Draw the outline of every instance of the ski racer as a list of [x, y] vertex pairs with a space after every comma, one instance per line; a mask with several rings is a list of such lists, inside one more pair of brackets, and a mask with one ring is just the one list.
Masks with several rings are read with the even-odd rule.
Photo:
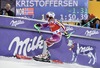
[[51, 32], [54, 34], [49, 38], [48, 38], [45, 40], [44, 41], [45, 44], [43, 50], [42, 54], [34, 57], [37, 61], [39, 59], [40, 60], [41, 58], [42, 61], [47, 60], [51, 59], [50, 58], [50, 54], [48, 50], [48, 47], [50, 47], [59, 42], [60, 42], [60, 41], [62, 37], [62, 32], [65, 32], [63, 33], [67, 35], [66, 28], [65, 26], [56, 19], [55, 18], [55, 13], [53, 12], [47, 12], [46, 17], [48, 22], [43, 24], [38, 23], [33, 26], [37, 29], [46, 28], [44, 27], [49, 27]]

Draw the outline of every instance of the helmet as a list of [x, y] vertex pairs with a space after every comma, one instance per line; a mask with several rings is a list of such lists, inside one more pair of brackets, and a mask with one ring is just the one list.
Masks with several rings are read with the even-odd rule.
[[55, 17], [55, 13], [53, 12], [47, 12], [46, 16], [48, 17], [46, 18], [50, 18], [50, 17], [54, 18]]

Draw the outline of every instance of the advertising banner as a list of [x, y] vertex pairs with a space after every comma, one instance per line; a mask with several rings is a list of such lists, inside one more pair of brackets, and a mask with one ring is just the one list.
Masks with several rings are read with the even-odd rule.
[[[22, 18], [21, 20], [21, 18], [11, 17], [0, 16], [0, 21], [3, 23], [0, 23], [0, 25], [7, 26], [11, 26], [16, 27], [25, 28], [34, 29], [34, 24], [37, 23], [48, 23], [45, 21], [33, 19], [26, 19]], [[100, 30], [99, 29], [95, 29], [87, 27], [87, 28], [79, 26], [77, 26], [65, 25], [68, 32], [70, 32], [74, 31], [74, 34], [77, 35], [88, 37], [96, 38], [100, 38]], [[49, 32], [49, 28], [45, 28], [47, 29], [41, 29], [44, 30], [48, 30]], [[5, 21], [5, 19], [6, 19], [6, 20]], [[6, 23], [5, 24], [5, 22], [6, 22]]]
[[[43, 42], [46, 38], [50, 38], [52, 35], [48, 28], [41, 30], [41, 33], [40, 33], [34, 29], [33, 25], [38, 22], [38, 23], [42, 23], [44, 22], [33, 20], [35, 21], [21, 19], [17, 18], [2, 17], [1, 15], [0, 20], [1, 20], [0, 27], [0, 56], [7, 56], [11, 57], [17, 54], [19, 54], [27, 56], [33, 56], [41, 54], [43, 49], [44, 44]], [[100, 54], [100, 45], [99, 47], [100, 41], [100, 30], [93, 29], [89, 28], [79, 27], [66, 25], [67, 31], [70, 32], [74, 31], [73, 35], [68, 39], [63, 35], [61, 40], [60, 42], [55, 44], [51, 47], [48, 48], [48, 49], [50, 52], [51, 56], [50, 58], [54, 60], [59, 60], [66, 63], [71, 63], [75, 62], [80, 64], [85, 65], [96, 67], [100, 67], [100, 58], [99, 60]], [[20, 21], [24, 21], [23, 25], [22, 22]], [[16, 21], [14, 22], [10, 22], [12, 21]], [[12, 23], [14, 24], [12, 25], [11, 23]], [[17, 22], [18, 21], [20, 22]]]

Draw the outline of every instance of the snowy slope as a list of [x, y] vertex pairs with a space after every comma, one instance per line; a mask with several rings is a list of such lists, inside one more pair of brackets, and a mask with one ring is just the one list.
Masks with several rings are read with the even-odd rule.
[[91, 68], [93, 67], [83, 66], [75, 63], [71, 64], [66, 64], [68, 63], [62, 64], [56, 64], [50, 63], [42, 62], [31, 60], [25, 60], [13, 58], [10, 58], [1, 56], [0, 59], [0, 68]]

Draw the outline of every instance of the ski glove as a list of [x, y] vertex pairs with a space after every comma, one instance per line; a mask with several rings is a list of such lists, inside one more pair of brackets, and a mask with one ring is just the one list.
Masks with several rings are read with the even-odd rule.
[[40, 32], [40, 30], [41, 24], [35, 24], [34, 27], [36, 29]]

